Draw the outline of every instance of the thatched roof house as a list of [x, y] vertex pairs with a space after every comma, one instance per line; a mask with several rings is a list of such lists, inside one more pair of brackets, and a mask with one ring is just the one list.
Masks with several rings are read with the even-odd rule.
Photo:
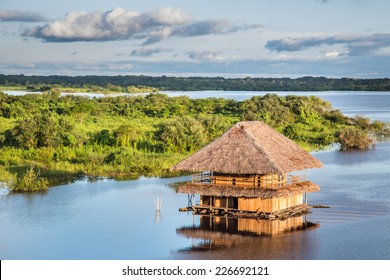
[[173, 170], [198, 172], [202, 174], [193, 176], [193, 180], [178, 188], [177, 192], [200, 195], [200, 207], [214, 208], [235, 209], [242, 211], [261, 211], [269, 213], [303, 204], [306, 200], [306, 193], [319, 191], [319, 186], [309, 181], [300, 181], [287, 174], [288, 172], [310, 168], [318, 168], [322, 166], [321, 162], [312, 156], [292, 141], [274, 130], [261, 121], [239, 122], [217, 139], [172, 167]]
[[312, 156], [292, 141], [259, 120], [238, 123], [218, 138], [192, 155], [172, 167], [173, 170], [197, 172], [202, 171], [210, 171], [231, 174], [271, 174], [269, 173], [285, 174], [289, 172], [309, 168], [318, 168], [322, 166], [321, 162]]

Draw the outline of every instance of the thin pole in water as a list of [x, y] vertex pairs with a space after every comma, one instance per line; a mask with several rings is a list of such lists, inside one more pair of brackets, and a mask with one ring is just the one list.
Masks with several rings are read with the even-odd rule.
[[162, 199], [159, 198], [161, 197], [156, 197], [155, 199], [155, 203], [156, 211], [160, 211], [162, 206]]

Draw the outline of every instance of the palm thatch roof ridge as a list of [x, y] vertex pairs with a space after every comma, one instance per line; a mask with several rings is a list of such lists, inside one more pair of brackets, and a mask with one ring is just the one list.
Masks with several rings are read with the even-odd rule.
[[204, 195], [208, 196], [225, 197], [235, 197], [258, 198], [266, 199], [270, 198], [274, 198], [291, 196], [305, 192], [307, 193], [312, 192], [317, 192], [321, 189], [318, 185], [313, 183], [309, 181], [305, 181], [292, 184], [288, 186], [277, 189], [271, 189], [259, 187], [233, 186], [218, 185], [197, 183], [193, 183], [189, 182], [181, 186], [177, 189], [177, 193], [194, 194]]
[[172, 170], [197, 172], [202, 171], [210, 171], [229, 174], [268, 174], [273, 173], [284, 174], [292, 171], [310, 168], [317, 168], [322, 167], [322, 163], [304, 150], [291, 140], [276, 131], [261, 121], [247, 121], [245, 122], [239, 122], [227, 131], [221, 136], [212, 142], [172, 167]]

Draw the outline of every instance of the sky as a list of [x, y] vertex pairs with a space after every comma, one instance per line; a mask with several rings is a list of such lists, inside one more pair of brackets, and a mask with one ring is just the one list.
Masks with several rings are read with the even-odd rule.
[[48, 75], [119, 75], [257, 77], [292, 77], [312, 76], [366, 78], [390, 78], [390, 1], [386, 0], [249, 0], [231, 1], [221, 0], [171, 1], [151, 0], [80, 0], [76, 1], [28, 0], [0, 0], [0, 74]]

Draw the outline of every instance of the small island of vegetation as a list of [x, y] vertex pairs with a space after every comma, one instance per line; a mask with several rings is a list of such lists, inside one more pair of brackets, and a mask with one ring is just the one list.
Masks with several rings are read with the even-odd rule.
[[191, 99], [184, 96], [171, 98], [164, 94], [156, 93], [140, 96], [122, 96], [107, 98], [91, 98], [71, 95], [61, 96], [57, 90], [50, 90], [40, 94], [29, 94], [22, 96], [12, 96], [0, 92], [0, 182], [7, 182], [12, 191], [35, 191], [38, 185], [42, 189], [59, 183], [58, 178], [89, 176], [102, 176], [119, 179], [137, 178], [139, 176], [171, 176], [178, 175], [169, 170], [172, 165], [216, 138], [238, 121], [261, 120], [308, 150], [320, 149], [336, 142], [340, 143], [343, 149], [355, 148], [364, 149], [373, 144], [371, 134], [385, 132], [385, 125], [377, 120], [373, 122], [363, 117], [349, 118], [318, 97], [288, 96], [283, 97], [275, 94], [254, 97], [242, 102], [223, 98]]

